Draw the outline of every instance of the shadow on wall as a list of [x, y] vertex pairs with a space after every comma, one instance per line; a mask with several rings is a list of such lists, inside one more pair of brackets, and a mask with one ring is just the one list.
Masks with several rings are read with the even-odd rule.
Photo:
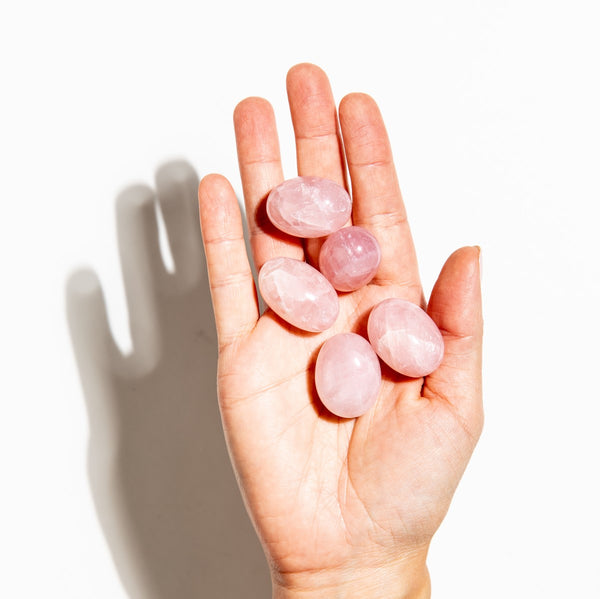
[[[89, 474], [97, 513], [124, 586], [132, 599], [262, 598], [270, 596], [271, 586], [265, 558], [242, 502], [225, 446], [216, 396], [217, 345], [198, 219], [197, 196], [198, 177], [186, 162], [171, 162], [157, 170], [156, 190], [140, 185], [127, 188], [117, 199], [118, 240], [133, 343], [132, 354], [122, 355], [110, 333], [102, 290], [95, 272], [86, 269], [72, 274], [67, 285], [67, 316], [89, 415]], [[167, 272], [160, 252], [155, 206], [157, 200], [164, 219], [176, 273]]]

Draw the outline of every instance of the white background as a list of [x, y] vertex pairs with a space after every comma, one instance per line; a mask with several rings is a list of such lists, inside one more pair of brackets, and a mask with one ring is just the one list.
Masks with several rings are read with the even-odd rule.
[[447, 517], [433, 542], [429, 562], [436, 598], [600, 597], [598, 490], [600, 448], [598, 350], [600, 292], [598, 226], [600, 143], [597, 1], [332, 2], [307, 0], [291, 3], [260, 0], [241, 2], [32, 0], [2, 2], [0, 10], [0, 255], [1, 265], [0, 352], [0, 596], [9, 598], [120, 599], [124, 596], [94, 514], [85, 473], [86, 415], [66, 329], [63, 290], [68, 272], [84, 263], [95, 266], [105, 287], [112, 325], [122, 346], [128, 343], [114, 227], [113, 198], [122, 187], [137, 180], [152, 183], [154, 167], [172, 157], [187, 157], [202, 175], [215, 170], [228, 175], [240, 192], [231, 119], [234, 104], [248, 94], [270, 98], [276, 109], [287, 176], [294, 175], [294, 154], [284, 84], [286, 69], [300, 61], [316, 62], [329, 73], [337, 100], [350, 91], [365, 91], [377, 98], [388, 126], [428, 293], [446, 256], [459, 245], [481, 244], [484, 268], [486, 429]]

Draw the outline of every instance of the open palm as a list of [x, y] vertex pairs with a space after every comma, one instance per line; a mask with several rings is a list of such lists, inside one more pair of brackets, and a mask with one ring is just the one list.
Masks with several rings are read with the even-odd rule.
[[[384, 125], [374, 100], [363, 94], [350, 94], [340, 102], [339, 119], [327, 77], [317, 66], [302, 63], [289, 71], [287, 87], [296, 140], [298, 174], [326, 177], [344, 185], [347, 164], [353, 200], [352, 224], [367, 228], [377, 237], [382, 249], [381, 265], [372, 283], [352, 293], [340, 295], [340, 314], [333, 328], [319, 334], [305, 333], [287, 324], [268, 309], [261, 317], [244, 241], [240, 211], [233, 190], [224, 178], [214, 174], [203, 179], [199, 190], [200, 214], [219, 340], [219, 400], [227, 440], [244, 498], [269, 559], [275, 584], [284, 588], [304, 590], [368, 578], [411, 562], [423, 566], [430, 539], [443, 518], [481, 430], [481, 318], [478, 248], [461, 248], [448, 259], [433, 290], [427, 310], [445, 336], [445, 358], [439, 369], [424, 379], [408, 379], [382, 365], [383, 384], [375, 406], [359, 419], [343, 419], [333, 416], [321, 404], [314, 388], [314, 366], [319, 347], [335, 333], [352, 331], [366, 336], [366, 323], [371, 308], [384, 298], [399, 297], [424, 305], [417, 264]], [[274, 115], [269, 103], [259, 98], [250, 98], [238, 104], [234, 116], [238, 153], [253, 255], [257, 269], [268, 259], [284, 255], [316, 264], [321, 240], [303, 241], [276, 231], [265, 216], [264, 201], [269, 191], [283, 180]]]

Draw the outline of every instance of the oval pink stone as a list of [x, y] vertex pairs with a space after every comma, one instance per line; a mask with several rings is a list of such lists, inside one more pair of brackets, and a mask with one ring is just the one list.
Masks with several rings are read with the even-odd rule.
[[261, 268], [258, 278], [259, 289], [264, 300], [273, 311], [289, 323], [301, 329], [312, 332], [321, 332], [330, 327], [336, 320], [339, 310], [339, 303], [336, 291], [322, 274], [304, 261], [283, 257], [278, 257], [267, 261]]
[[379, 245], [375, 237], [367, 230], [357, 226], [349, 226], [338, 230], [329, 236], [321, 247], [319, 258], [319, 267], [321, 272], [332, 284], [338, 290], [344, 292], [354, 291], [367, 284], [374, 276], [380, 263], [381, 253]]
[[381, 371], [379, 361], [368, 341], [359, 335], [352, 333], [342, 333], [332, 337], [324, 343], [318, 355], [315, 370], [315, 383], [319, 397], [327, 409], [337, 416], [347, 418], [355, 418], [367, 412], [375, 402], [381, 385]]
[[372, 309], [368, 321], [368, 334], [369, 340], [378, 356], [387, 364], [396, 371], [407, 376], [416, 378], [428, 375], [438, 367], [442, 360], [444, 352], [444, 344], [442, 336], [434, 321], [418, 306], [406, 300], [392, 298], [381, 302]]
[[270, 220], [275, 226], [286, 233], [299, 237], [314, 238], [327, 235], [341, 228], [348, 220], [350, 216], [352, 204], [350, 197], [345, 189], [331, 180], [318, 177], [297, 177], [285, 181], [273, 189], [267, 198], [266, 209]]

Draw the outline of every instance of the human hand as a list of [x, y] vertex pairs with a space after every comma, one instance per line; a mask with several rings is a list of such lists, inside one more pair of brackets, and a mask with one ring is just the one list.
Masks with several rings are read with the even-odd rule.
[[[314, 368], [317, 352], [326, 339], [337, 333], [351, 331], [366, 336], [366, 323], [371, 308], [383, 299], [396, 296], [425, 306], [415, 254], [383, 121], [374, 100], [362, 93], [345, 96], [339, 106], [340, 136], [332, 93], [326, 75], [314, 65], [302, 64], [289, 70], [287, 88], [296, 141], [298, 174], [326, 177], [344, 185], [347, 162], [353, 199], [352, 223], [369, 229], [381, 244], [382, 260], [374, 281], [353, 293], [340, 294], [340, 314], [333, 328], [319, 334], [305, 333], [287, 324], [268, 309], [261, 317], [243, 236], [241, 216], [233, 189], [223, 177], [214, 174], [203, 179], [199, 188], [200, 217], [219, 341], [218, 394], [226, 437], [245, 501], [269, 560], [275, 597], [429, 597], [429, 579], [425, 562], [430, 541], [448, 509], [453, 494], [481, 432], [483, 417], [481, 398], [481, 353], [482, 323], [478, 248], [466, 247], [454, 252], [445, 264], [434, 287], [427, 310], [444, 335], [445, 353], [441, 366], [425, 379], [407, 379], [382, 364], [383, 383], [375, 406], [357, 419], [341, 419], [330, 414], [319, 401], [314, 384]], [[284, 179], [273, 112], [266, 99], [248, 98], [237, 106], [234, 117], [238, 154], [253, 257], [258, 270], [267, 259], [281, 255], [305, 260], [315, 266], [321, 240], [302, 241], [279, 232], [267, 221], [264, 204], [267, 193]]]

